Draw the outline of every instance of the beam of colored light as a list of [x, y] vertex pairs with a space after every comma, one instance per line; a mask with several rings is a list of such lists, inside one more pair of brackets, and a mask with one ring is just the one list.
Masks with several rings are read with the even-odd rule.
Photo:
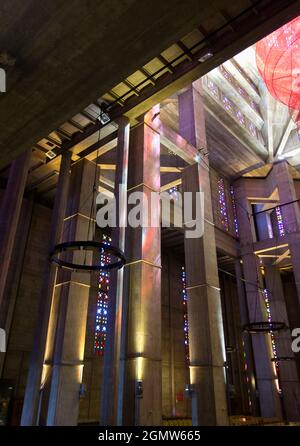
[[[100, 270], [99, 276], [98, 289], [97, 301], [96, 308], [95, 329], [94, 336], [94, 353], [98, 356], [102, 356], [104, 352], [106, 338], [107, 336], [107, 327], [108, 305], [108, 296], [110, 281], [110, 273], [104, 270]], [[101, 250], [100, 257], [100, 263], [102, 267], [110, 261], [109, 255], [103, 250]], [[111, 238], [106, 235], [103, 235], [102, 242], [108, 245], [111, 243]]]

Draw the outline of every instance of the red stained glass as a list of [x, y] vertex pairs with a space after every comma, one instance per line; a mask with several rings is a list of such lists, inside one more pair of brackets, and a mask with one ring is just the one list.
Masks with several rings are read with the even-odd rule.
[[256, 60], [258, 69], [271, 95], [276, 99], [289, 107], [290, 111], [296, 122], [299, 129], [300, 117], [300, 16], [293, 20], [261, 40], [256, 45]]

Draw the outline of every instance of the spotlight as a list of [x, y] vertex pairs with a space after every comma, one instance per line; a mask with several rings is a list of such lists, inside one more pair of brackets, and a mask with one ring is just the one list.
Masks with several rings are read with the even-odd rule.
[[191, 398], [193, 393], [194, 393], [195, 389], [194, 385], [192, 384], [186, 384], [184, 390], [185, 393], [188, 398]]
[[202, 63], [209, 59], [213, 56], [213, 53], [210, 51], [209, 51], [198, 59], [199, 62]]
[[50, 160], [56, 157], [56, 153], [54, 151], [50, 150], [46, 152], [46, 155]]
[[108, 114], [100, 109], [100, 114], [98, 118], [101, 124], [104, 125], [110, 122], [111, 119], [110, 118]]
[[135, 387], [136, 393], [136, 398], [140, 398], [139, 399], [143, 398], [143, 381], [141, 380], [137, 380], [136, 383], [136, 389]]

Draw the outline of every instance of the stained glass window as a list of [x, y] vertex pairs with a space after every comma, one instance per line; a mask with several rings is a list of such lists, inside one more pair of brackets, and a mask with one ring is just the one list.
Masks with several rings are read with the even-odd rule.
[[251, 409], [252, 404], [251, 397], [251, 385], [249, 375], [247, 359], [247, 355], [246, 354], [244, 341], [242, 341], [243, 348], [243, 352], [244, 368], [246, 379], [247, 392], [249, 409]]
[[257, 130], [255, 125], [251, 122], [249, 122], [248, 127], [249, 131], [251, 134], [253, 136], [257, 138]]
[[[278, 377], [279, 375], [279, 365], [276, 359], [278, 357], [277, 353], [275, 340], [275, 336], [273, 331], [270, 331], [271, 345], [271, 347], [274, 360], [275, 358], [274, 365], [274, 370], [277, 377], [276, 381], [276, 385], [279, 392], [281, 391], [280, 389]], [[267, 288], [266, 287], [263, 291], [264, 298], [266, 309], [266, 315], [268, 322], [272, 322], [271, 309], [270, 310], [269, 292]]]
[[184, 327], [183, 325], [184, 333], [184, 338], [185, 356], [186, 362], [189, 363], [189, 330], [188, 319], [187, 300], [186, 279], [186, 274], [184, 266], [183, 265], [181, 274], [182, 286], [182, 294], [184, 322]]
[[225, 231], [229, 231], [229, 226], [228, 219], [226, 202], [225, 195], [225, 189], [224, 180], [223, 178], [219, 178], [218, 183], [219, 207], [220, 211], [220, 222], [222, 226], [222, 227]]
[[285, 231], [284, 226], [282, 214], [280, 206], [277, 206], [275, 209], [277, 221], [278, 228], [279, 234], [279, 236], [283, 236], [285, 235]]
[[237, 108], [236, 111], [236, 116], [241, 125], [245, 126], [245, 118], [242, 112]]
[[248, 98], [248, 96], [246, 92], [242, 87], [238, 85], [237, 88], [237, 89], [241, 96]]
[[219, 97], [218, 87], [217, 86], [212, 80], [208, 79], [207, 84], [208, 89], [212, 94], [214, 96], [217, 98]]
[[[107, 333], [107, 326], [108, 304], [108, 296], [110, 280], [110, 275], [108, 271], [100, 270], [99, 276], [98, 289], [96, 312], [95, 330], [94, 337], [94, 351], [97, 356], [102, 356], [104, 352], [105, 344]], [[110, 262], [109, 255], [103, 250], [101, 250], [100, 255], [100, 262], [101, 266]], [[103, 235], [102, 240], [103, 243], [108, 245], [111, 243], [111, 239], [108, 235]]]
[[231, 113], [234, 113], [234, 107], [233, 103], [228, 97], [223, 94], [222, 95], [222, 102], [226, 110]]
[[[219, 68], [222, 74], [235, 89], [248, 103], [253, 109], [257, 111], [259, 110], [257, 105], [246, 91], [228, 70], [222, 65]], [[243, 77], [245, 77], [244, 73], [242, 73], [240, 69], [239, 71], [243, 74]]]
[[232, 205], [233, 214], [234, 224], [235, 232], [236, 236], [239, 236], [238, 224], [237, 217], [236, 205], [234, 191], [233, 186], [230, 186], [230, 193]]

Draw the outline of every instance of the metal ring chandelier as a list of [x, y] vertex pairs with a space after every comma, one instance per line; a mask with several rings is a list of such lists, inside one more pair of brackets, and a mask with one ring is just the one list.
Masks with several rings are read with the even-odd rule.
[[[50, 255], [50, 262], [56, 264], [59, 268], [69, 269], [76, 272], [77, 271], [90, 272], [94, 271], [118, 269], [122, 268], [126, 262], [126, 259], [123, 252], [117, 248], [111, 245], [102, 242], [90, 241], [73, 241], [61, 243], [56, 245]], [[60, 258], [61, 254], [69, 252], [83, 251], [87, 251], [98, 252], [102, 250], [109, 255], [116, 257], [116, 261], [111, 262], [103, 265], [99, 263], [95, 264], [91, 264], [87, 265], [82, 263], [76, 263]]]
[[247, 332], [251, 334], [262, 333], [266, 333], [275, 332], [286, 329], [287, 327], [285, 323], [283, 322], [271, 321], [273, 322], [265, 321], [257, 321], [259, 322], [254, 322], [247, 324], [243, 326], [243, 331]]
[[295, 359], [294, 357], [286, 356], [280, 356], [276, 357], [272, 357], [271, 360], [273, 362], [282, 362], [286, 361], [286, 362], [290, 361], [294, 361]]

